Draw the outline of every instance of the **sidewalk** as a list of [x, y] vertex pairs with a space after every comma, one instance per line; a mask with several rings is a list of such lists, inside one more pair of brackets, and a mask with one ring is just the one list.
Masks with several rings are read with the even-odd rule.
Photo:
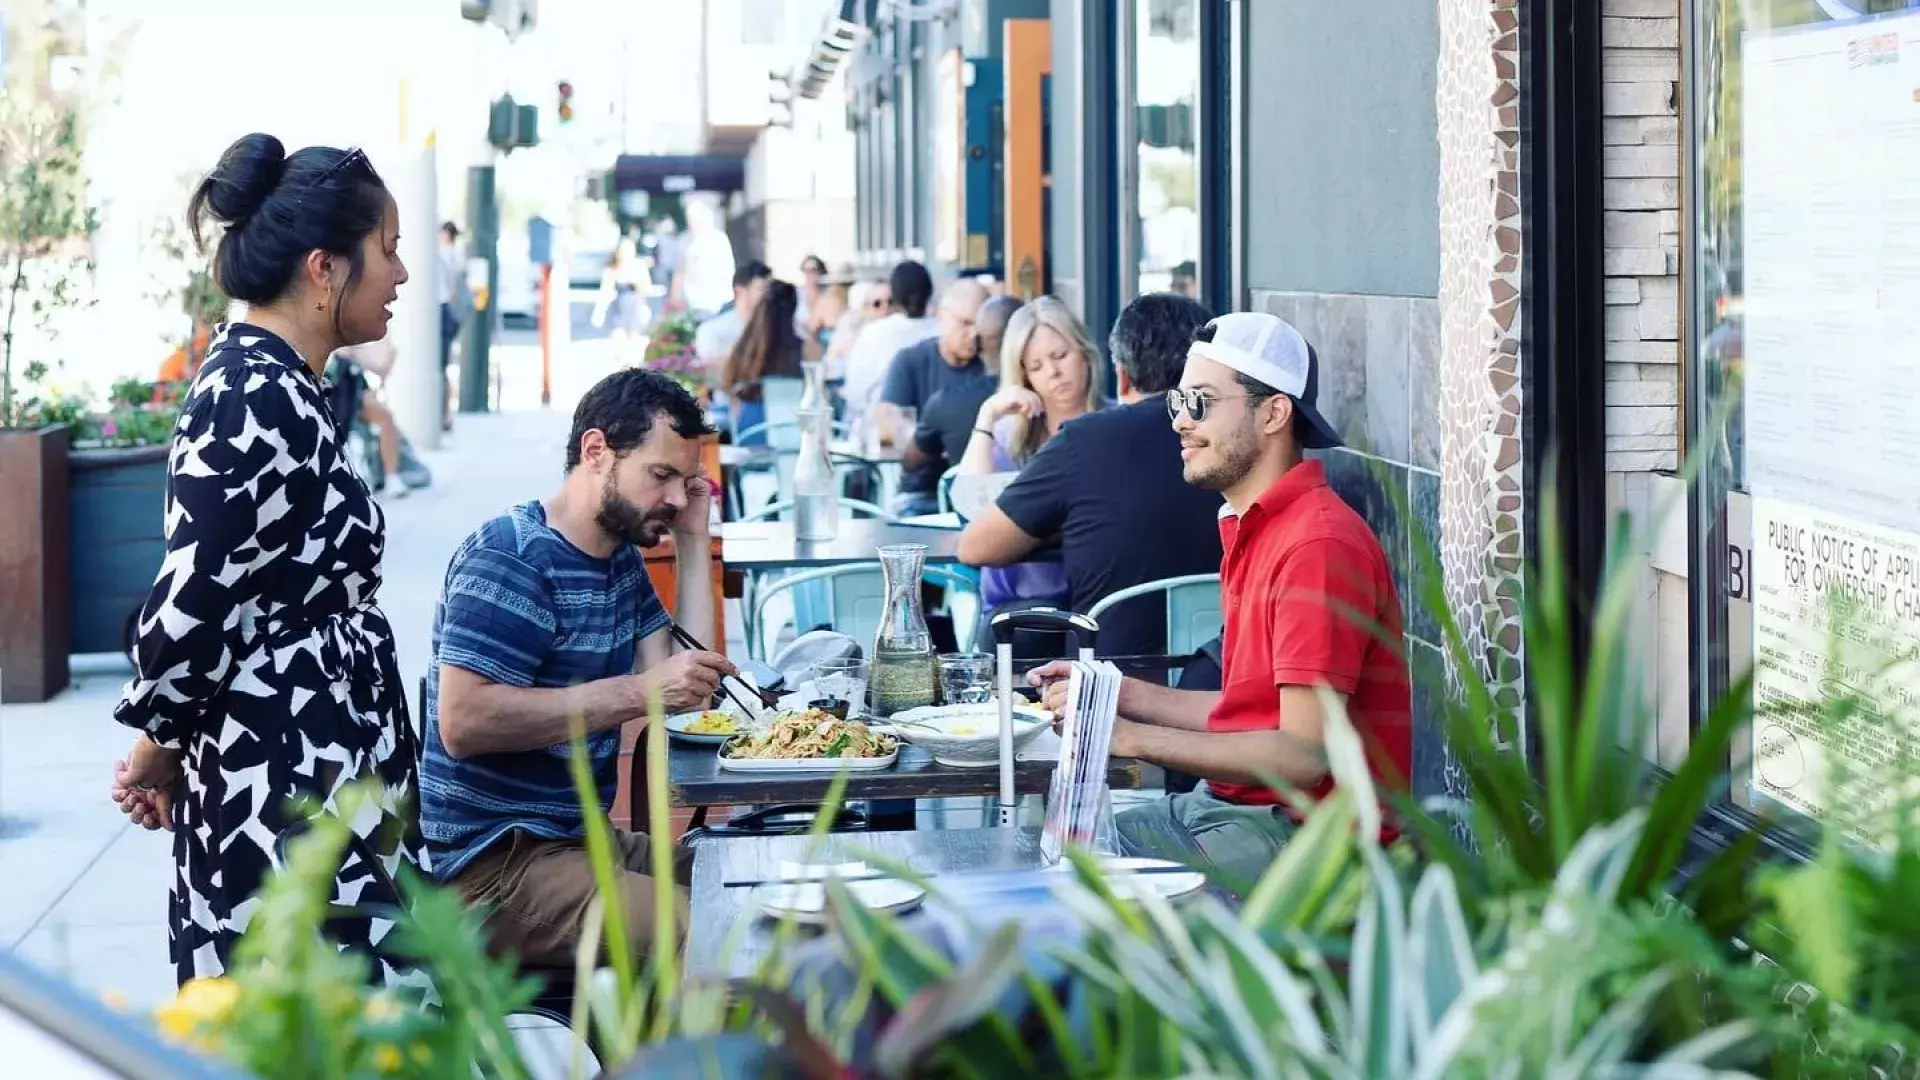
[[[133, 735], [109, 716], [128, 671], [116, 657], [93, 657], [76, 666], [74, 686], [49, 704], [0, 709], [0, 862], [9, 886], [0, 892], [0, 946], [89, 990], [120, 995], [137, 1008], [171, 997], [175, 978], [167, 954], [165, 913], [172, 868], [170, 837], [133, 828], [107, 797], [113, 762], [125, 754]], [[387, 504], [388, 538], [381, 603], [399, 635], [398, 652], [409, 700], [428, 660], [432, 619], [447, 560], [464, 535], [511, 503], [549, 494], [560, 480], [573, 402], [605, 369], [600, 350], [581, 349], [567, 369], [556, 373], [552, 409], [538, 407], [538, 352], [511, 342], [495, 350], [502, 372], [505, 413], [458, 417], [455, 432], [441, 450], [424, 455], [435, 477], [433, 486]]]

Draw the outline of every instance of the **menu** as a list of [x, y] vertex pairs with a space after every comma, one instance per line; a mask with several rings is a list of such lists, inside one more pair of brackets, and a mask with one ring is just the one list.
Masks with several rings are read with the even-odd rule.
[[1920, 489], [1914, 470], [1920, 451], [1920, 13], [1747, 36], [1743, 56], [1743, 241], [1748, 477], [1750, 490], [1909, 532], [1920, 532]]

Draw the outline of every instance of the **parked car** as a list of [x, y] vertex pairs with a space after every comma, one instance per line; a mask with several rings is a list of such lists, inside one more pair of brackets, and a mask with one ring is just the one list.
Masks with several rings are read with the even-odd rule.
[[503, 321], [537, 325], [539, 306], [539, 271], [528, 260], [525, 251], [504, 243], [499, 247], [499, 289], [498, 308]]
[[611, 260], [612, 252], [610, 248], [578, 251], [572, 254], [569, 266], [569, 286], [573, 289], [596, 290], [600, 287], [602, 277]]

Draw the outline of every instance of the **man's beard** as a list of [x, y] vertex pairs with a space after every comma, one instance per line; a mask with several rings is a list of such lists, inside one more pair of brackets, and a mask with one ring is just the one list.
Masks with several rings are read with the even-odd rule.
[[1257, 437], [1250, 423], [1234, 430], [1230, 439], [1212, 439], [1206, 449], [1212, 452], [1215, 462], [1201, 471], [1196, 471], [1196, 462], [1189, 460], [1183, 466], [1183, 478], [1189, 485], [1208, 491], [1224, 492], [1237, 484], [1251, 472], [1260, 457]]
[[611, 474], [603, 487], [601, 504], [596, 515], [596, 523], [612, 536], [643, 548], [648, 548], [657, 544], [666, 536], [677, 516], [677, 510], [669, 505], [650, 511], [645, 511], [616, 491]]

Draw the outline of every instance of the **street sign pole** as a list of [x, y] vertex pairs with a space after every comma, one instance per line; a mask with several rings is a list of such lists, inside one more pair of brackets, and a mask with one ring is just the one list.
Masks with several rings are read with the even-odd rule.
[[470, 168], [468, 178], [469, 264], [472, 269], [469, 284], [474, 304], [466, 319], [461, 360], [459, 406], [462, 413], [484, 413], [489, 409], [490, 350], [499, 284], [497, 249], [498, 237], [498, 216], [495, 198], [495, 167], [490, 163]]

